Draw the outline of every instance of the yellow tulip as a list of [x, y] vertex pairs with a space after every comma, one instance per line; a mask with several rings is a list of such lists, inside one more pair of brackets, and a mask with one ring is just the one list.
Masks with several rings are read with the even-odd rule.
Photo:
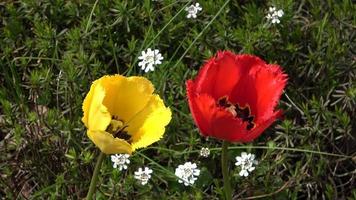
[[87, 135], [93, 142], [103, 153], [107, 154], [126, 153], [130, 154], [137, 149], [145, 147], [159, 140], [163, 135], [165, 131], [165, 126], [171, 121], [171, 112], [169, 108], [165, 106], [161, 98], [157, 95], [153, 94], [154, 88], [151, 82], [145, 78], [136, 76], [128, 77], [117, 75], [105, 76], [93, 82], [91, 87], [83, 102], [83, 109], [84, 115], [81, 119], [87, 128]]

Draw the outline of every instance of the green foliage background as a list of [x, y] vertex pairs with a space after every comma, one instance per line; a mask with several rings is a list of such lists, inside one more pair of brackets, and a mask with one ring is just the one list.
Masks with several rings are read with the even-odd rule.
[[[81, 105], [92, 81], [106, 74], [119, 74], [143, 75], [154, 83], [156, 90], [173, 111], [173, 118], [163, 139], [149, 148], [140, 150], [132, 156], [129, 169], [123, 173], [113, 169], [110, 160], [106, 159], [102, 168], [96, 199], [222, 199], [222, 176], [220, 172], [220, 141], [202, 138], [192, 120], [187, 106], [184, 81], [195, 76], [204, 61], [220, 50], [228, 49], [238, 53], [248, 53], [257, 55], [270, 63], [278, 63], [289, 76], [289, 82], [279, 106], [286, 111], [285, 119], [276, 123], [252, 144], [235, 144], [230, 152], [233, 185], [236, 199], [356, 199], [355, 181], [356, 171], [356, 124], [355, 120], [356, 84], [356, 5], [350, 0], [303, 0], [299, 1], [285, 0], [259, 1], [235, 0], [227, 1], [219, 0], [199, 1], [203, 9], [196, 19], [187, 19], [184, 9], [191, 1], [107, 0], [94, 1], [78, 0], [28, 0], [18, 1], [4, 0], [0, 5], [0, 199], [83, 199], [87, 191], [98, 151], [85, 134], [85, 128], [80, 120], [82, 115]], [[187, 161], [195, 161], [203, 172], [194, 187], [186, 187], [178, 183], [174, 176], [174, 168]], [[163, 64], [157, 67], [155, 71], [145, 74], [137, 67], [137, 58], [143, 49], [150, 48], [159, 48], [165, 58]], [[259, 164], [254, 172], [246, 178], [237, 177], [238, 169], [233, 166], [234, 157], [243, 151], [251, 152], [257, 155]], [[133, 179], [133, 171], [144, 165], [154, 169], [154, 174], [148, 185], [142, 187]], [[269, 6], [273, 5], [285, 11], [280, 24], [269, 24], [265, 17]], [[198, 152], [201, 147], [213, 148], [209, 159], [200, 158]]]

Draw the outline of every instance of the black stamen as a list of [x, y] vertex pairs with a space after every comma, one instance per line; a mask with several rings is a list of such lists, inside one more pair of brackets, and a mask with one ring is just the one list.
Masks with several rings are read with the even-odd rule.
[[242, 119], [244, 122], [248, 122], [248, 124], [246, 128], [248, 129], [246, 130], [251, 130], [255, 125], [253, 121], [254, 120], [254, 116], [251, 115], [251, 111], [249, 106], [241, 107], [240, 108], [239, 104], [236, 104], [235, 107], [236, 107], [235, 111], [236, 111], [238, 117]]
[[218, 100], [218, 105], [222, 107], [225, 107], [226, 108], [231, 106], [232, 105], [228, 100], [226, 96], [223, 97]]
[[[119, 138], [125, 140], [130, 143], [131, 143], [131, 135], [124, 129], [128, 127], [127, 125], [126, 125], [115, 130], [114, 129], [113, 125], [110, 123], [107, 128], [106, 131], [107, 131], [112, 134], [114, 138]], [[112, 117], [113, 120], [122, 121], [120, 122], [124, 123], [124, 121], [119, 119], [119, 117], [114, 115]]]
[[123, 130], [129, 126], [123, 126], [122, 128], [116, 131], [113, 135], [115, 137], [126, 140], [127, 141], [131, 139], [131, 135], [128, 134], [127, 131]]
[[250, 130], [255, 127], [255, 124], [252, 122], [248, 122], [248, 124], [246, 128], [248, 130]]
[[131, 140], [131, 135], [129, 135], [126, 131], [122, 131], [117, 133], [114, 135], [114, 137], [119, 138], [125, 140], [129, 142], [130, 138]]
[[240, 108], [239, 104], [236, 104], [235, 107], [236, 109], [235, 110], [237, 114], [238, 117], [243, 119], [243, 121], [247, 121], [247, 120], [250, 116], [251, 112], [250, 114], [250, 110], [249, 106], [241, 107]]
[[223, 96], [225, 97], [220, 98], [217, 103], [218, 105], [219, 106], [224, 108], [233, 109], [235, 110], [236, 114], [235, 114], [232, 112], [234, 116], [239, 118], [242, 119], [243, 122], [247, 122], [247, 126], [246, 129], [249, 130], [253, 129], [255, 126], [254, 120], [254, 116], [252, 115], [251, 114], [251, 110], [249, 106], [249, 105], [242, 107], [238, 104], [233, 105], [230, 101], [229, 101], [227, 96]]

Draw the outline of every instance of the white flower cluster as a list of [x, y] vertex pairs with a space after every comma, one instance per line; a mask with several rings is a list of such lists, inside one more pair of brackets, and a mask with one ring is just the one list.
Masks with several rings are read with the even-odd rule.
[[153, 49], [149, 48], [148, 47], [147, 51], [142, 51], [140, 56], [137, 58], [141, 60], [138, 64], [141, 68], [141, 69], [145, 71], [146, 73], [150, 71], [154, 71], [155, 64], [156, 65], [158, 65], [162, 63], [163, 57], [159, 51], [158, 49], [151, 50]]
[[[111, 160], [113, 163], [113, 167], [119, 169], [117, 170], [122, 171], [124, 168], [125, 170], [129, 167], [126, 165], [130, 163], [129, 157], [131, 156], [128, 154], [114, 154], [116, 155], [111, 155]], [[142, 185], [148, 184], [147, 183], [150, 178], [151, 178], [151, 174], [153, 171], [147, 167], [145, 167], [144, 170], [141, 168], [140, 168], [135, 172], [134, 173], [134, 178], [140, 181]]]
[[284, 15], [284, 14], [283, 10], [279, 9], [278, 11], [276, 8], [277, 7], [271, 7], [269, 8], [269, 12], [266, 17], [266, 18], [271, 21], [272, 25], [273, 24], [277, 23], [278, 24], [280, 23], [280, 19], [278, 19]]
[[130, 163], [130, 160], [128, 158], [131, 156], [128, 154], [114, 154], [116, 155], [111, 155], [111, 161], [113, 162], [113, 166], [114, 168], [118, 168], [119, 171], [122, 171], [124, 169], [126, 170], [127, 169], [127, 165], [125, 165]]
[[186, 17], [189, 19], [190, 18], [195, 18], [197, 17], [197, 13], [202, 10], [202, 8], [199, 3], [194, 4], [196, 5], [190, 5], [190, 6], [185, 8], [185, 9], [188, 13]]
[[[145, 72], [154, 71], [156, 65], [162, 64], [162, 60], [164, 59], [162, 55], [159, 51], [158, 49], [151, 50], [153, 49], [149, 48], [145, 51], [142, 51], [141, 54], [138, 58], [140, 60], [138, 64], [139, 67]], [[189, 18], [196, 18], [198, 13], [198, 12], [202, 10], [202, 8], [199, 3], [195, 3], [195, 6], [194, 4], [189, 6], [185, 8], [185, 11], [188, 13], [186, 17]], [[152, 0], [155, 1], [159, 1], [157, 0]]]
[[207, 158], [210, 154], [210, 152], [209, 148], [203, 148], [205, 147], [201, 148], [200, 152], [200, 156]]
[[141, 168], [140, 168], [136, 171], [134, 173], [134, 178], [140, 181], [142, 185], [148, 184], [147, 183], [148, 181], [151, 177], [151, 173], [153, 172], [150, 168], [146, 167], [145, 166], [144, 170]]
[[[198, 169], [196, 164], [191, 162], [187, 162], [182, 165], [179, 165], [175, 170], [175, 174], [178, 178], [178, 183], [182, 183], [186, 186], [190, 186], [194, 184], [200, 174], [200, 169]], [[249, 173], [253, 171], [258, 163], [255, 159], [255, 155], [250, 153], [242, 152], [241, 156], [237, 156], [235, 165], [241, 168], [239, 175], [246, 177], [250, 174]], [[118, 168], [121, 172], [124, 168], [126, 171], [127, 166], [130, 162], [129, 158], [130, 154], [117, 154], [110, 156], [113, 163], [113, 168]], [[153, 170], [147, 167], [141, 168], [134, 172], [134, 178], [140, 181], [141, 185], [146, 185], [151, 177]], [[203, 147], [200, 151], [200, 155], [203, 157], [208, 157], [210, 153], [209, 148], [205, 148]]]
[[181, 183], [182, 183], [186, 186], [193, 185], [194, 183], [197, 179], [196, 177], [200, 175], [200, 171], [201, 170], [197, 169], [197, 165], [195, 163], [187, 162], [183, 165], [179, 165], [176, 169], [175, 172], [175, 175], [179, 178], [178, 182]]
[[249, 174], [249, 172], [252, 172], [255, 168], [254, 164], [255, 165], [259, 164], [258, 163], [255, 159], [255, 155], [250, 153], [248, 155], [246, 152], [242, 152], [241, 155], [242, 156], [237, 156], [236, 159], [237, 162], [235, 164], [236, 166], [240, 166], [241, 167], [241, 171], [239, 173], [240, 176], [245, 176], [246, 178]]

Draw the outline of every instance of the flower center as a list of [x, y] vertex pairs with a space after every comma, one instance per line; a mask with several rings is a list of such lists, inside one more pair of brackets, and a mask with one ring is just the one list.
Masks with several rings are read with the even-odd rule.
[[190, 6], [190, 8], [189, 6], [187, 11], [190, 13], [195, 13], [196, 12], [196, 8], [194, 6]]
[[247, 104], [246, 106], [242, 107], [237, 103], [238, 104], [233, 104], [228, 100], [229, 99], [225, 96], [219, 99], [217, 103], [218, 105], [219, 106], [224, 108], [228, 111], [235, 117], [242, 119], [243, 122], [247, 122], [248, 124], [246, 128], [248, 130], [250, 130], [255, 127], [255, 123], [253, 122], [254, 118], [253, 114], [252, 116], [251, 113], [250, 106]]
[[118, 159], [118, 163], [121, 164], [125, 164], [126, 162], [126, 158], [122, 157]]
[[124, 126], [124, 121], [119, 119], [117, 116], [113, 116], [111, 121], [106, 130], [107, 132], [111, 133], [114, 137], [115, 138], [119, 138], [125, 140], [130, 143], [131, 143], [131, 135], [129, 135], [127, 131], [124, 130], [129, 126], [125, 125]]
[[147, 173], [142, 173], [141, 176], [141, 180], [144, 180], [145, 181], [149, 179], [149, 175], [145, 174]]
[[185, 175], [188, 177], [192, 175], [193, 173], [192, 169], [186, 168], [184, 170]]
[[146, 57], [145, 60], [146, 62], [151, 63], [155, 62], [155, 56], [154, 55], [150, 55]]

